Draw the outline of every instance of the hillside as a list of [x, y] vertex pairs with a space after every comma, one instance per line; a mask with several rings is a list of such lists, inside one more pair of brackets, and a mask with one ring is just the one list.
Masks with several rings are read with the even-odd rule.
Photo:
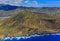
[[[37, 34], [41, 35], [39, 34], [47, 34], [60, 33], [59, 31], [60, 29], [60, 21], [59, 23], [60, 19], [57, 19], [52, 16], [48, 15], [50, 14], [45, 14], [36, 12], [32, 12], [27, 10], [21, 10], [20, 12], [15, 15], [11, 16], [11, 17], [4, 20], [1, 20], [0, 23], [0, 38], [2, 39], [3, 38], [7, 36], [13, 37], [20, 36], [27, 36]], [[1, 37], [2, 37], [2, 38], [1, 38]]]

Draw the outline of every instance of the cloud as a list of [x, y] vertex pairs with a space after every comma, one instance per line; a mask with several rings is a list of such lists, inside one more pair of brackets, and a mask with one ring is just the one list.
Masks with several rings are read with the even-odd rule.
[[36, 1], [38, 0], [0, 0], [0, 4], [6, 4], [18, 6], [22, 6], [33, 7], [37, 7], [41, 5], [41, 6], [45, 5], [38, 2]]
[[23, 1], [21, 5], [29, 7], [38, 7], [39, 4], [40, 3], [35, 0], [26, 0], [24, 1]]
[[[54, 7], [58, 6], [56, 7], [60, 6], [60, 1], [49, 1], [51, 2], [47, 1], [42, 2], [43, 0], [38, 2], [37, 0], [0, 0], [0, 4], [6, 4], [18, 6], [22, 6], [33, 7], [44, 7], [51, 6], [49, 7], [56, 6]], [[44, 4], [44, 2], [45, 2], [45, 3]]]
[[29, 6], [27, 7], [32, 6], [37, 6], [38, 4], [39, 3], [35, 0], [32, 0], [30, 3], [30, 0], [0, 0], [0, 4], [6, 4], [19, 6]]
[[20, 3], [24, 0], [0, 0], [0, 4], [5, 4], [16, 5], [20, 5]]

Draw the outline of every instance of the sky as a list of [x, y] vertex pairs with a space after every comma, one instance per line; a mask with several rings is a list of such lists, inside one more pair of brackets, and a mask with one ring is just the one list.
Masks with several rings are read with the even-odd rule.
[[60, 7], [60, 0], [0, 0], [0, 4], [6, 4], [18, 6], [22, 6], [33, 7]]

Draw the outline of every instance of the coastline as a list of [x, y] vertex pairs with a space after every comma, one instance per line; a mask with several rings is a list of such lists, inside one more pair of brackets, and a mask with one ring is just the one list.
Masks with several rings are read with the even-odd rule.
[[53, 36], [55, 35], [56, 36], [60, 36], [60, 33], [55, 33], [57, 34], [46, 34], [42, 35], [34, 34], [36, 35], [25, 36], [13, 37], [5, 37], [4, 39], [0, 40], [0, 41], [10, 39], [10, 40], [15, 39], [19, 40], [20, 39], [28, 39], [32, 37], [38, 37], [42, 36], [40, 37], [45, 36], [51, 36], [49, 35]]

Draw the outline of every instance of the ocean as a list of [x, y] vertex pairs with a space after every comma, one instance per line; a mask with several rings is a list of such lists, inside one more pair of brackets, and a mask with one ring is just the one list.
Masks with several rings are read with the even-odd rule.
[[6, 37], [6, 38], [2, 40], [4, 41], [60, 41], [60, 34], [48, 34], [46, 35], [35, 35], [27, 36], [19, 37], [15, 37], [9, 38], [11, 37]]

